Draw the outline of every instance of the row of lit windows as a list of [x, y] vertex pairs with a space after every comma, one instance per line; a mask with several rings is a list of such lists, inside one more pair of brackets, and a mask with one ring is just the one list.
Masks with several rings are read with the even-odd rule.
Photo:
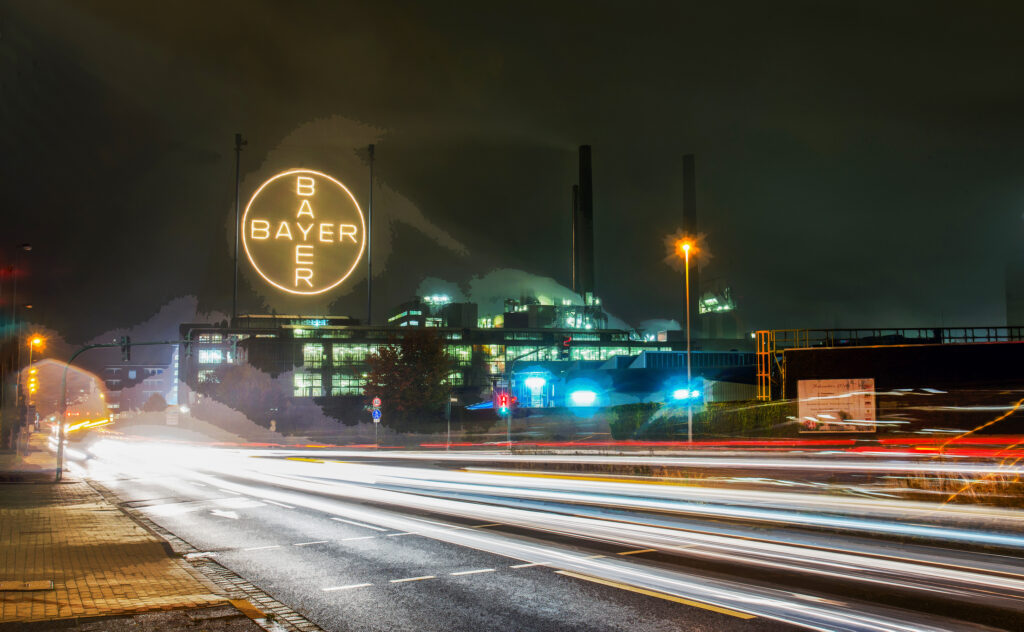
[[[383, 345], [377, 344], [348, 344], [342, 345], [336, 344], [331, 346], [331, 360], [333, 365], [361, 364], [366, 362], [367, 357], [378, 352]], [[318, 343], [305, 343], [303, 347], [303, 365], [308, 368], [320, 368], [324, 366], [326, 360], [325, 345]], [[468, 345], [449, 345], [446, 350], [456, 364], [467, 366], [472, 362], [472, 347]]]
[[[360, 375], [341, 373], [331, 373], [330, 392], [331, 396], [361, 395], [366, 383], [365, 374]], [[324, 395], [323, 375], [318, 373], [304, 373], [300, 372], [293, 375], [294, 397], [320, 397]]]
[[[521, 346], [481, 345], [480, 349], [486, 362], [492, 363], [525, 356], [527, 360], [542, 361], [555, 361], [563, 359], [561, 346]], [[331, 346], [331, 360], [333, 365], [361, 364], [366, 362], [367, 357], [378, 352], [382, 345], [378, 344], [336, 344]], [[568, 360], [573, 361], [603, 361], [616, 356], [633, 354], [635, 350], [629, 347], [587, 346], [574, 346], [569, 349]], [[325, 345], [318, 343], [308, 343], [303, 346], [303, 365], [308, 368], [323, 368], [326, 360]], [[472, 360], [472, 345], [449, 345], [447, 349], [450, 357], [461, 366], [468, 366]], [[663, 347], [656, 350], [671, 351], [671, 347]], [[221, 353], [216, 350], [203, 350], [216, 354]], [[201, 350], [200, 363], [204, 363]]]

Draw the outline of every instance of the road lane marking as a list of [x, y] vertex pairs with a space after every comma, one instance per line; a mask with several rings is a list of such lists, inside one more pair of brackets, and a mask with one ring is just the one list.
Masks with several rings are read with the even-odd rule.
[[370, 539], [374, 539], [377, 537], [375, 536], [362, 536], [360, 537], [355, 537], [343, 538], [338, 541], [347, 541], [363, 540]]
[[387, 529], [355, 521], [340, 518], [336, 517], [332, 517], [331, 519], [337, 521], [374, 530], [379, 531], [387, 531]]
[[523, 568], [539, 566], [546, 566], [551, 563], [545, 562], [540, 563], [528, 563], [513, 565], [510, 566], [510, 568], [518, 569]]
[[503, 524], [501, 523], [490, 523], [486, 524], [476, 525], [472, 528], [486, 528], [491, 527], [500, 526]]
[[246, 548], [242, 551], [252, 551], [272, 549], [280, 548], [280, 545], [270, 545], [269, 546], [265, 546]]
[[239, 492], [234, 491], [221, 488], [217, 488], [218, 490], [223, 492], [226, 493], [236, 495], [243, 495]]
[[638, 549], [640, 550], [635, 550], [619, 552], [618, 551], [617, 555], [630, 555], [646, 553], [652, 552], [656, 552], [656, 549]]
[[287, 457], [286, 460], [295, 461], [307, 462], [318, 463], [324, 463], [324, 461], [319, 459], [308, 458], [300, 457]]
[[346, 585], [342, 586], [328, 587], [321, 589], [325, 592], [353, 589], [357, 588], [373, 586], [371, 583], [361, 583], [359, 584]]
[[316, 544], [325, 543], [330, 542], [327, 540], [323, 540], [319, 541], [314, 541], [298, 543], [293, 544], [293, 546], [306, 546]]
[[433, 574], [428, 576], [423, 576], [407, 578], [392, 580], [390, 580], [390, 583], [400, 583], [432, 579], [437, 578]]
[[262, 499], [263, 501], [264, 502], [279, 506], [284, 508], [291, 509], [295, 509], [295, 507], [287, 504], [267, 499]]
[[620, 589], [679, 603], [744, 619], [753, 619], [757, 617], [750, 614], [695, 601], [656, 591], [644, 589], [626, 584], [603, 579], [569, 571], [560, 570], [555, 572], [559, 574]]
[[588, 556], [582, 559], [597, 559], [607, 557], [606, 555], [600, 554], [596, 554], [598, 555], [594, 555]]
[[481, 569], [465, 571], [457, 572], [453, 572], [449, 574], [453, 576], [458, 576], [475, 574], [491, 572], [495, 572], [497, 570], [493, 568], [486, 569]]
[[409, 535], [416, 535], [416, 533], [412, 532], [399, 532], [401, 533], [396, 533], [386, 534], [385, 538], [386, 537], [393, 537]]

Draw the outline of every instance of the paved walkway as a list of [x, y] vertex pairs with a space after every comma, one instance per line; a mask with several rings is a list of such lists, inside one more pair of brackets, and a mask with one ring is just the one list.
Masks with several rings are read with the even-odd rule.
[[165, 610], [225, 603], [225, 597], [216, 595], [217, 588], [184, 561], [169, 556], [161, 541], [107, 501], [86, 483], [65, 476], [65, 482], [32, 484], [13, 483], [0, 485], [0, 623], [17, 621], [24, 622]]
[[45, 480], [55, 475], [56, 459], [54, 452], [49, 448], [50, 436], [44, 432], [34, 432], [20, 437], [17, 451], [11, 450], [0, 453], [0, 482], [12, 481]]

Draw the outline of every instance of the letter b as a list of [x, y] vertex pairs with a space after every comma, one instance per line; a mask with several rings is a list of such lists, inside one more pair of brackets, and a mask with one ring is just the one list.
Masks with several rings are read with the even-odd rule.
[[297, 194], [301, 196], [313, 196], [315, 192], [315, 182], [314, 178], [307, 176], [297, 176]]

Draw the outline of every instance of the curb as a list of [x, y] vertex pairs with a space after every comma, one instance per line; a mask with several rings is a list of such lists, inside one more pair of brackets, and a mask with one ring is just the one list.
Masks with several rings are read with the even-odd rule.
[[[212, 559], [209, 553], [201, 552], [189, 543], [154, 522], [137, 509], [124, 505], [119, 497], [100, 483], [83, 477], [83, 482], [90, 486], [106, 500], [138, 524], [162, 540], [172, 557], [176, 557], [201, 581], [217, 591], [226, 595], [225, 599], [267, 632], [327, 632], [321, 628], [242, 577]], [[235, 602], [246, 602], [252, 605], [248, 608]]]

